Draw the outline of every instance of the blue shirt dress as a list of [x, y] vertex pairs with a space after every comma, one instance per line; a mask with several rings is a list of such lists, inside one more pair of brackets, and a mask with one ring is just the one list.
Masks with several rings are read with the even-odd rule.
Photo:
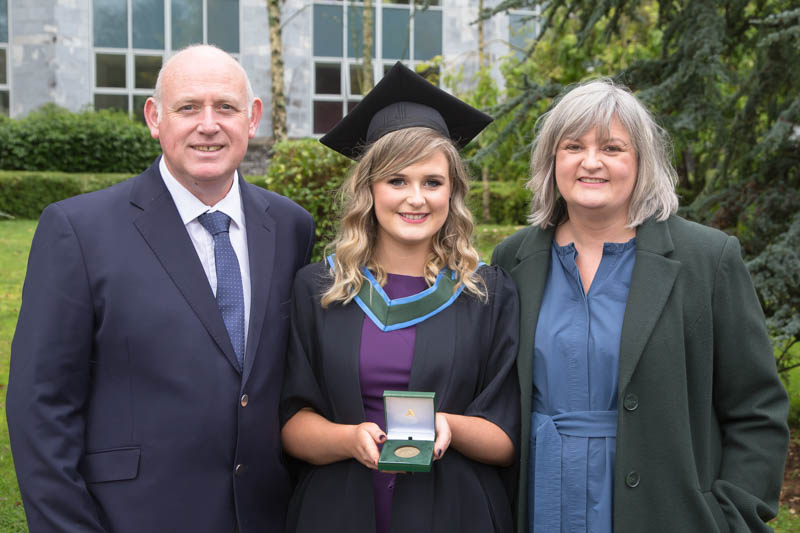
[[584, 290], [576, 263], [577, 251], [572, 243], [564, 247], [553, 243], [551, 262], [537, 325], [534, 348], [532, 413], [528, 506], [531, 532], [539, 533], [570, 532], [612, 533], [612, 503], [617, 417], [618, 362], [622, 325], [635, 257], [635, 238], [625, 243], [605, 243], [601, 261], [587, 295]]

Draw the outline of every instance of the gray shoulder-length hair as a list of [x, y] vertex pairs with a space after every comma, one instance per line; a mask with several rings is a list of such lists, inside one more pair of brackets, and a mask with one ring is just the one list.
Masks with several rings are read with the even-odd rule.
[[526, 186], [532, 193], [531, 213], [528, 218], [529, 223], [544, 228], [564, 222], [568, 216], [565, 203], [558, 193], [555, 177], [555, 156], [558, 145], [565, 138], [579, 138], [596, 127], [599, 138], [607, 138], [612, 120], [616, 118], [629, 134], [637, 156], [638, 174], [628, 211], [628, 227], [634, 228], [653, 216], [658, 220], [665, 220], [678, 209], [678, 198], [675, 190], [677, 174], [671, 163], [671, 146], [667, 132], [657, 124], [649, 111], [627, 88], [616, 84], [611, 79], [598, 79], [581, 84], [565, 93], [552, 108], [537, 120], [536, 134], [531, 153], [531, 177]]

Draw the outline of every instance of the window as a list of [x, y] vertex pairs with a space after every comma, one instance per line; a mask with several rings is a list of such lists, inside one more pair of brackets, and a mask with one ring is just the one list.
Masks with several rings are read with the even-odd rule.
[[527, 52], [531, 44], [532, 40], [538, 36], [540, 31], [540, 23], [538, 18], [539, 10], [534, 11], [528, 10], [515, 10], [508, 13], [509, 21], [509, 44], [511, 53], [518, 59], [522, 59]]
[[123, 110], [143, 121], [143, 105], [153, 91], [158, 73], [165, 58], [170, 52], [198, 42], [213, 44], [234, 55], [239, 54], [239, 0], [93, 0], [94, 91], [93, 100], [95, 109], [113, 108]]
[[10, 108], [9, 79], [8, 74], [9, 27], [8, 20], [8, 0], [0, 0], [0, 114], [8, 116]]
[[[319, 135], [327, 132], [363, 98], [359, 80], [363, 47], [363, 2], [349, 0], [316, 0], [313, 5], [312, 88], [313, 133]], [[442, 54], [443, 28], [443, 14], [440, 0], [431, 0], [427, 8], [423, 7], [424, 2], [412, 2], [408, 0], [373, 0], [373, 47], [371, 53], [373, 60], [373, 77], [376, 83], [398, 59], [414, 68]], [[425, 72], [434, 75], [438, 72]]]

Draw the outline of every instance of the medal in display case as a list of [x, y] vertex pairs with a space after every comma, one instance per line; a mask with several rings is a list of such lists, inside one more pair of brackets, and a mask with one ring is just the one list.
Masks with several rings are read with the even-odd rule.
[[383, 445], [378, 464], [378, 470], [385, 471], [426, 472], [431, 470], [435, 437], [435, 392], [399, 391], [384, 391], [383, 395], [386, 424], [387, 440]]

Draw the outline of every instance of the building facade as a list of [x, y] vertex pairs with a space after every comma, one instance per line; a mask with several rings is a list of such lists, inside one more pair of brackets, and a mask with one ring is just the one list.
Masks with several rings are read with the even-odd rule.
[[[256, 94], [264, 100], [266, 110], [258, 135], [269, 136], [270, 63], [269, 30], [266, 0], [0, 0], [0, 112], [18, 118], [50, 101], [75, 111], [89, 107], [122, 109], [141, 119], [144, 102], [152, 92], [159, 67], [172, 52], [194, 43], [212, 43], [236, 56], [248, 73]], [[282, 34], [289, 137], [321, 136], [362, 98], [356, 78], [362, 58], [363, 2], [350, 0], [284, 0], [282, 7]], [[477, 0], [373, 0], [373, 69], [376, 82], [398, 59], [411, 67], [434, 64], [427, 72], [461, 72], [466, 84], [478, 67]], [[520, 49], [536, 29], [530, 13], [514, 12], [495, 17], [484, 24], [487, 57], [499, 82], [500, 77], [496, 67], [501, 57]], [[499, 0], [486, 0], [487, 7]]]

